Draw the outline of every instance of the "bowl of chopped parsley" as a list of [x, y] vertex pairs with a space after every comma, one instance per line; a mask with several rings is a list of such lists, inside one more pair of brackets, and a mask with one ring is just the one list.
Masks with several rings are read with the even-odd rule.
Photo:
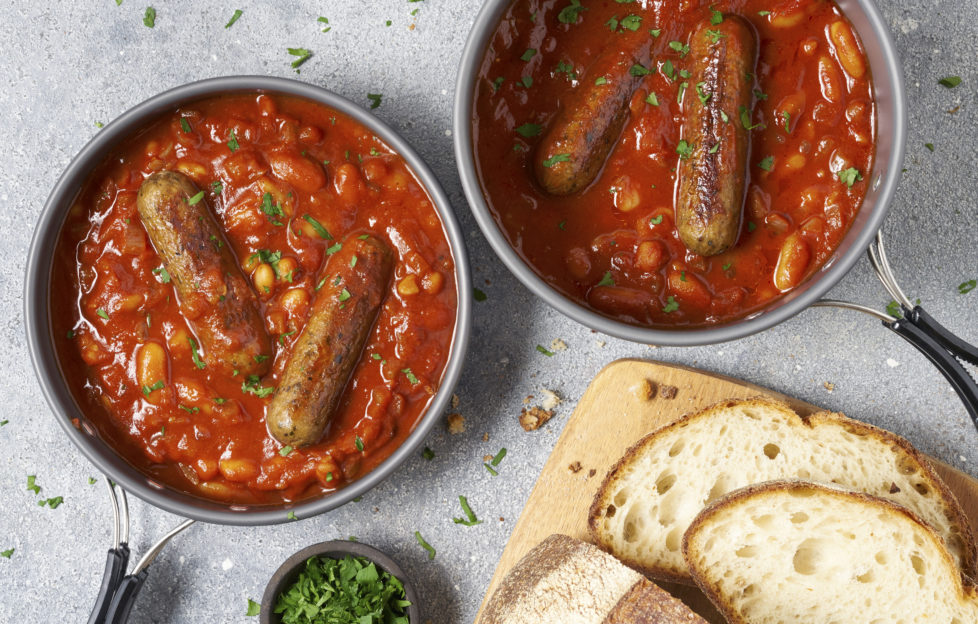
[[420, 613], [416, 594], [400, 568], [390, 557], [373, 547], [354, 541], [328, 541], [304, 548], [287, 559], [272, 576], [261, 599], [261, 624], [420, 624]]

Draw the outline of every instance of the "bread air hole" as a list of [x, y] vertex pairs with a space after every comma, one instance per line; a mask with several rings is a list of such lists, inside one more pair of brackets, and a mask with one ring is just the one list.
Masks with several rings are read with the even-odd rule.
[[743, 588], [742, 593], [743, 597], [749, 597], [757, 593], [758, 587], [754, 584], [749, 584]]
[[753, 545], [748, 545], [740, 548], [735, 551], [735, 556], [743, 558], [753, 558], [758, 554], [759, 550], [757, 546]]
[[628, 499], [630, 492], [628, 489], [622, 489], [616, 493], [614, 497], [613, 502], [616, 506], [621, 507], [625, 504]]
[[674, 552], [678, 552], [680, 548], [683, 532], [680, 527], [675, 527], [666, 535], [666, 546], [669, 551]]
[[816, 539], [806, 539], [798, 547], [793, 558], [793, 566], [796, 572], [802, 575], [812, 575], [816, 573], [823, 556], [823, 545], [821, 541]]
[[684, 439], [678, 439], [671, 447], [668, 453], [670, 457], [675, 457], [685, 448], [686, 442]]
[[764, 453], [769, 459], [774, 460], [780, 453], [780, 449], [777, 445], [772, 443], [767, 443], [763, 448]]
[[886, 565], [888, 561], [888, 558], [885, 552], [880, 551], [876, 553], [875, 558], [876, 562], [881, 565]]
[[929, 487], [923, 482], [919, 482], [914, 484], [914, 489], [920, 494], [925, 497], [929, 495], [930, 491]]
[[771, 528], [774, 523], [774, 516], [770, 514], [766, 514], [752, 518], [753, 523], [760, 528], [767, 530]]
[[914, 554], [910, 556], [911, 564], [915, 572], [920, 576], [924, 576], [926, 572], [926, 565], [924, 561], [920, 556]]
[[676, 475], [671, 473], [662, 473], [657, 479], [655, 483], [657, 492], [661, 495], [663, 495], [670, 490], [675, 483], [677, 479]]
[[872, 583], [875, 579], [875, 574], [873, 570], [869, 570], [866, 573], [856, 576], [856, 580], [861, 583]]
[[898, 471], [902, 474], [906, 475], [910, 475], [915, 474], [918, 470], [916, 465], [911, 459], [906, 457], [903, 457], [898, 460], [897, 465]]
[[792, 514], [790, 519], [792, 523], [797, 524], [803, 524], [809, 520], [809, 516], [804, 512], [799, 511]]
[[707, 500], [704, 502], [707, 504], [726, 494], [734, 488], [734, 479], [728, 475], [720, 474], [708, 494]]

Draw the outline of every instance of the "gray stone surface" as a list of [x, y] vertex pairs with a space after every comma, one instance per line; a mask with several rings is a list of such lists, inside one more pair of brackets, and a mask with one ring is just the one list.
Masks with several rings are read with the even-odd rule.
[[[502, 266], [479, 233], [461, 192], [451, 148], [450, 119], [457, 60], [479, 5], [475, 2], [385, 0], [336, 2], [155, 0], [156, 28], [141, 23], [146, 1], [37, 2], [8, 0], [0, 5], [0, 112], [0, 222], [5, 252], [0, 267], [0, 363], [0, 420], [10, 420], [0, 431], [0, 550], [16, 548], [11, 559], [0, 559], [0, 622], [84, 621], [97, 590], [110, 537], [110, 515], [103, 480], [62, 434], [43, 399], [28, 362], [21, 314], [23, 263], [34, 224], [48, 192], [67, 162], [104, 122], [163, 89], [209, 76], [252, 73], [292, 77], [328, 87], [366, 106], [366, 92], [383, 92], [383, 104], [376, 112], [415, 145], [446, 187], [466, 234], [477, 284], [489, 297], [475, 306], [475, 331], [459, 395], [469, 431], [450, 437], [440, 428], [427, 442], [437, 455], [431, 462], [415, 457], [394, 477], [355, 503], [328, 515], [288, 525], [247, 529], [196, 525], [167, 548], [152, 569], [133, 617], [134, 622], [245, 622], [246, 599], [259, 599], [270, 574], [289, 554], [310, 543], [353, 535], [392, 554], [418, 584], [430, 622], [470, 623], [519, 512], [565, 421], [592, 376], [605, 364], [622, 357], [656, 358], [736, 376], [864, 419], [904, 435], [925, 451], [976, 475], [978, 436], [952, 390], [922, 356], [871, 319], [849, 312], [813, 309], [762, 335], [714, 347], [656, 350], [591, 333], [536, 301]], [[970, 0], [880, 0], [905, 62], [911, 110], [907, 170], [885, 228], [897, 275], [909, 293], [964, 337], [978, 341], [978, 293], [958, 295], [957, 284], [978, 277], [976, 196], [978, 57], [978, 6]], [[551, 387], [567, 399], [546, 429], [529, 435], [516, 424], [524, 396]], [[134, 500], [132, 545], [137, 554], [180, 520]], [[864, 261], [830, 294], [881, 308], [888, 299]], [[59, 509], [39, 508], [25, 486], [28, 474], [36, 474], [45, 496], [64, 495]], [[486, 523], [470, 528], [451, 523], [463, 493]], [[510, 450], [495, 479], [483, 469], [481, 457], [504, 446]], [[285, 47], [310, 47], [316, 54], [296, 76]], [[533, 347], [563, 338], [569, 349], [548, 359]], [[414, 542], [417, 529], [439, 550], [432, 562]], [[937, 85], [938, 77], [961, 74], [963, 85], [951, 91]], [[234, 8], [245, 13], [230, 30], [223, 28]], [[333, 30], [323, 34], [317, 16], [327, 15]]]

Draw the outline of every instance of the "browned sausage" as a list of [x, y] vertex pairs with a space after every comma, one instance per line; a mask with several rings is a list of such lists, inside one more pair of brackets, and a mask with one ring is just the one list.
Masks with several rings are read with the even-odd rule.
[[162, 171], [152, 175], [143, 182], [137, 195], [137, 207], [143, 224], [177, 292], [181, 311], [201, 343], [203, 361], [206, 365], [231, 372], [235, 370], [244, 375], [261, 375], [268, 371], [272, 351], [271, 342], [264, 325], [255, 296], [241, 272], [223, 235], [194, 183], [180, 172]]
[[544, 190], [553, 195], [569, 195], [586, 188], [597, 176], [619, 136], [629, 116], [629, 100], [642, 79], [642, 72], [631, 71], [634, 65], [648, 66], [651, 39], [643, 33], [617, 35], [611, 45], [600, 53], [550, 124], [538, 147], [534, 159], [534, 167], [537, 180]]
[[740, 228], [745, 194], [751, 132], [744, 125], [744, 118], [749, 124], [753, 103], [753, 77], [757, 60], [757, 38], [751, 26], [739, 16], [726, 15], [720, 25], [705, 23], [693, 30], [689, 44], [692, 63], [690, 85], [684, 96], [682, 135], [692, 153], [687, 156], [681, 155], [677, 204], [677, 227], [681, 240], [691, 252], [706, 256], [722, 253], [736, 242]]
[[388, 289], [393, 268], [393, 253], [388, 245], [375, 238], [350, 235], [342, 243], [342, 248], [330, 257], [323, 271], [323, 285], [316, 296], [309, 319], [297, 340], [283, 373], [279, 387], [267, 411], [266, 420], [269, 432], [283, 445], [304, 446], [317, 443], [325, 431], [363, 349]]

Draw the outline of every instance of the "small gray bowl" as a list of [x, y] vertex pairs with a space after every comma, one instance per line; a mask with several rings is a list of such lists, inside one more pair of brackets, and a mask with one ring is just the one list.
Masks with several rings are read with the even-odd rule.
[[877, 150], [869, 188], [862, 207], [836, 251], [817, 272], [788, 294], [772, 301], [770, 305], [739, 320], [704, 328], [686, 329], [665, 329], [629, 324], [598, 313], [591, 308], [562, 294], [537, 274], [512, 247], [494, 218], [484, 197], [475, 164], [472, 128], [475, 89], [483, 54], [503, 14], [514, 0], [487, 0], [478, 15], [468, 38], [459, 67], [453, 115], [454, 150], [464, 191], [477, 222], [496, 253], [513, 274], [532, 292], [563, 314], [597, 331], [635, 342], [667, 346], [695, 346], [735, 340], [762, 331], [789, 319], [807, 308], [840, 281], [862, 255], [881, 227], [901, 175], [906, 139], [906, 98], [901, 64], [885, 22], [872, 0], [838, 0], [838, 4], [859, 34], [872, 69], [877, 108]]
[[281, 618], [273, 612], [276, 600], [279, 594], [295, 582], [308, 559], [315, 556], [339, 559], [348, 555], [367, 558], [380, 568], [400, 580], [404, 587], [405, 597], [411, 604], [407, 611], [410, 624], [420, 624], [420, 608], [415, 590], [400, 567], [387, 555], [375, 548], [359, 542], [336, 540], [312, 545], [299, 551], [287, 559], [274, 573], [266, 587], [261, 601], [260, 624], [280, 624]]
[[[455, 385], [459, 379], [471, 329], [471, 279], [463, 238], [449, 201], [433, 173], [410, 145], [385, 123], [343, 97], [313, 85], [282, 78], [255, 76], [235, 76], [209, 79], [180, 86], [150, 98], [115, 119], [89, 141], [67, 167], [51, 193], [37, 222], [27, 260], [24, 297], [25, 325], [30, 356], [43, 393], [65, 434], [97, 468], [139, 498], [168, 512], [206, 522], [233, 525], [266, 525], [311, 517], [336, 508], [367, 492], [393, 473], [421, 444], [449, 403]], [[453, 256], [458, 297], [455, 334], [448, 361], [436, 395], [416, 427], [397, 450], [366, 475], [338, 492], [288, 505], [266, 506], [218, 503], [173, 489], [137, 470], [96, 434], [65, 382], [51, 331], [49, 294], [54, 252], [67, 212], [89, 175], [113, 150], [160, 115], [189, 102], [216, 95], [246, 92], [264, 92], [302, 97], [336, 109], [363, 124], [403, 157], [429, 194], [443, 224]]]

